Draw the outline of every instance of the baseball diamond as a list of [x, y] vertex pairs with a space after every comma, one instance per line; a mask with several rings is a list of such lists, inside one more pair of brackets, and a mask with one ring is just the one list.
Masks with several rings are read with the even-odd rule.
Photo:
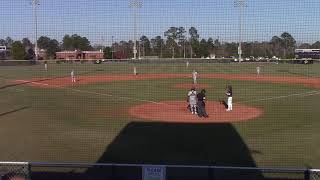
[[[276, 164], [282, 167], [303, 167], [306, 161], [313, 166], [319, 166], [317, 145], [318, 115], [315, 105], [320, 101], [320, 64], [301, 65], [285, 64], [262, 64], [264, 71], [256, 76], [256, 64], [252, 63], [237, 64], [195, 63], [189, 65], [195, 67], [200, 75], [197, 80], [198, 90], [206, 87], [207, 112], [210, 118], [199, 118], [187, 111], [185, 98], [188, 90], [185, 84], [192, 85], [192, 74], [182, 63], [144, 64], [133, 64], [140, 70], [138, 75], [132, 75], [133, 65], [129, 63], [87, 64], [74, 64], [48, 64], [48, 70], [43, 70], [43, 65], [0, 67], [1, 96], [1, 134], [0, 139], [3, 147], [10, 147], [10, 151], [1, 151], [0, 158], [5, 160], [60, 161], [95, 162], [118, 162], [135, 163], [137, 158], [147, 163], [162, 162], [156, 156], [152, 156], [145, 147], [152, 145], [154, 149], [150, 153], [162, 153], [163, 158], [173, 163], [187, 164], [184, 160], [191, 158], [193, 163], [206, 164], [216, 159], [219, 165], [226, 165], [226, 161], [219, 161], [213, 153], [210, 157], [198, 156], [195, 152], [204, 153], [215, 152], [214, 147], [224, 143], [201, 139], [197, 134], [211, 136], [211, 128], [227, 123], [238, 132], [248, 149], [256, 165], [266, 167]], [[225, 111], [225, 106], [218, 101], [226, 101], [225, 88], [232, 83], [234, 107], [231, 112]], [[179, 158], [179, 144], [184, 146], [195, 145], [200, 140], [202, 148], [195, 151], [191, 148], [184, 148], [186, 155], [180, 154], [183, 158]], [[180, 138], [181, 133], [191, 133], [195, 137], [183, 139]], [[70, 70], [74, 70], [76, 82], [70, 80]], [[134, 151], [129, 154], [125, 153], [128, 148]], [[23, 153], [19, 145], [24, 144]], [[113, 154], [109, 158], [105, 157], [108, 153]], [[156, 144], [149, 141], [157, 141], [162, 143]], [[126, 132], [130, 132], [130, 136], [125, 136]], [[153, 135], [148, 134], [153, 128]]]

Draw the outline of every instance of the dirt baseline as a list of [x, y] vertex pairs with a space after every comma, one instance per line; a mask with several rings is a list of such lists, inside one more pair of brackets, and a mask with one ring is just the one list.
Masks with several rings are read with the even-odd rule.
[[210, 116], [207, 118], [201, 118], [197, 116], [192, 114], [187, 108], [187, 103], [183, 101], [163, 101], [158, 103], [152, 103], [142, 104], [137, 106], [131, 107], [128, 111], [129, 115], [147, 121], [165, 122], [172, 123], [227, 123], [245, 121], [253, 119], [263, 115], [263, 110], [258, 108], [251, 107], [237, 103], [233, 104], [233, 111], [227, 112], [224, 106], [218, 102], [212, 101], [207, 102], [206, 107], [207, 112]]
[[[188, 78], [192, 79], [192, 76], [189, 74], [175, 74], [140, 74], [136, 76], [132, 75], [107, 75], [85, 76], [76, 76], [77, 82], [72, 84], [70, 77], [61, 77], [48, 79], [42, 78], [37, 78], [26, 80], [15, 80], [14, 83], [43, 88], [56, 88], [77, 85], [83, 85], [92, 83], [103, 82], [112, 82], [119, 81], [138, 80], [153, 79], [174, 78]], [[312, 77], [299, 77], [291, 76], [293, 77], [281, 76], [277, 76], [263, 75], [257, 76], [253, 74], [225, 74], [213, 73], [211, 74], [202, 74], [200, 78], [226, 79], [231, 80], [242, 80], [246, 81], [267, 82], [289, 84], [301, 84], [308, 87], [320, 88], [320, 78], [316, 77], [310, 78]]]
[[184, 83], [182, 84], [175, 84], [173, 87], [173, 88], [178, 89], [188, 89], [192, 88], [201, 89], [203, 88], [208, 89], [209, 87], [209, 85], [207, 84], [198, 84], [188, 83]]

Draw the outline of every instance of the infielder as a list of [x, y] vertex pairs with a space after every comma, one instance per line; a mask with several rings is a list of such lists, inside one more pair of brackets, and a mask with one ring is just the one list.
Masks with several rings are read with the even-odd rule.
[[225, 111], [232, 111], [232, 87], [233, 86], [229, 85], [226, 90], [227, 101], [228, 109]]
[[258, 67], [260, 66], [256, 67], [257, 75], [261, 74], [260, 73], [260, 67]]
[[134, 75], [137, 75], [137, 71], [135, 66], [134, 65], [133, 71]]
[[189, 102], [190, 110], [192, 114], [197, 114], [197, 93], [195, 89], [196, 88], [191, 88], [191, 89], [188, 93], [187, 101]]
[[70, 74], [71, 76], [72, 83], [76, 82], [76, 80], [74, 70], [72, 70]]
[[193, 84], [197, 84], [197, 78], [198, 74], [197, 71], [193, 70], [192, 75], [193, 80]]

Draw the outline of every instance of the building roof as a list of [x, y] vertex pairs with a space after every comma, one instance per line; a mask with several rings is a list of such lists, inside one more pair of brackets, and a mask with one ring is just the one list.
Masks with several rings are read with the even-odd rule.
[[101, 51], [82, 51], [82, 53], [104, 53]]
[[78, 53], [78, 51], [61, 51], [59, 52], [55, 52], [59, 54], [72, 53]]
[[58, 52], [55, 52], [59, 54], [72, 53], [88, 53], [86, 54], [92, 53], [96, 54], [101, 53], [103, 53], [103, 51], [62, 51]]

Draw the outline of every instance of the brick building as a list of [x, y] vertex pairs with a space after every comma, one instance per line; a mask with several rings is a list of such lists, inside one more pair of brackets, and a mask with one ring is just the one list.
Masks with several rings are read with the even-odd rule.
[[98, 51], [82, 51], [77, 50], [73, 51], [66, 51], [56, 52], [56, 59], [71, 60], [82, 59], [86, 60], [93, 59], [103, 59], [104, 55], [103, 51], [102, 50]]
[[101, 50], [99, 51], [82, 51], [82, 55], [83, 59], [103, 59], [104, 55], [103, 51]]
[[56, 59], [71, 60], [77, 59], [81, 59], [81, 53], [78, 52], [80, 51], [59, 51], [61, 52], [56, 52]]

